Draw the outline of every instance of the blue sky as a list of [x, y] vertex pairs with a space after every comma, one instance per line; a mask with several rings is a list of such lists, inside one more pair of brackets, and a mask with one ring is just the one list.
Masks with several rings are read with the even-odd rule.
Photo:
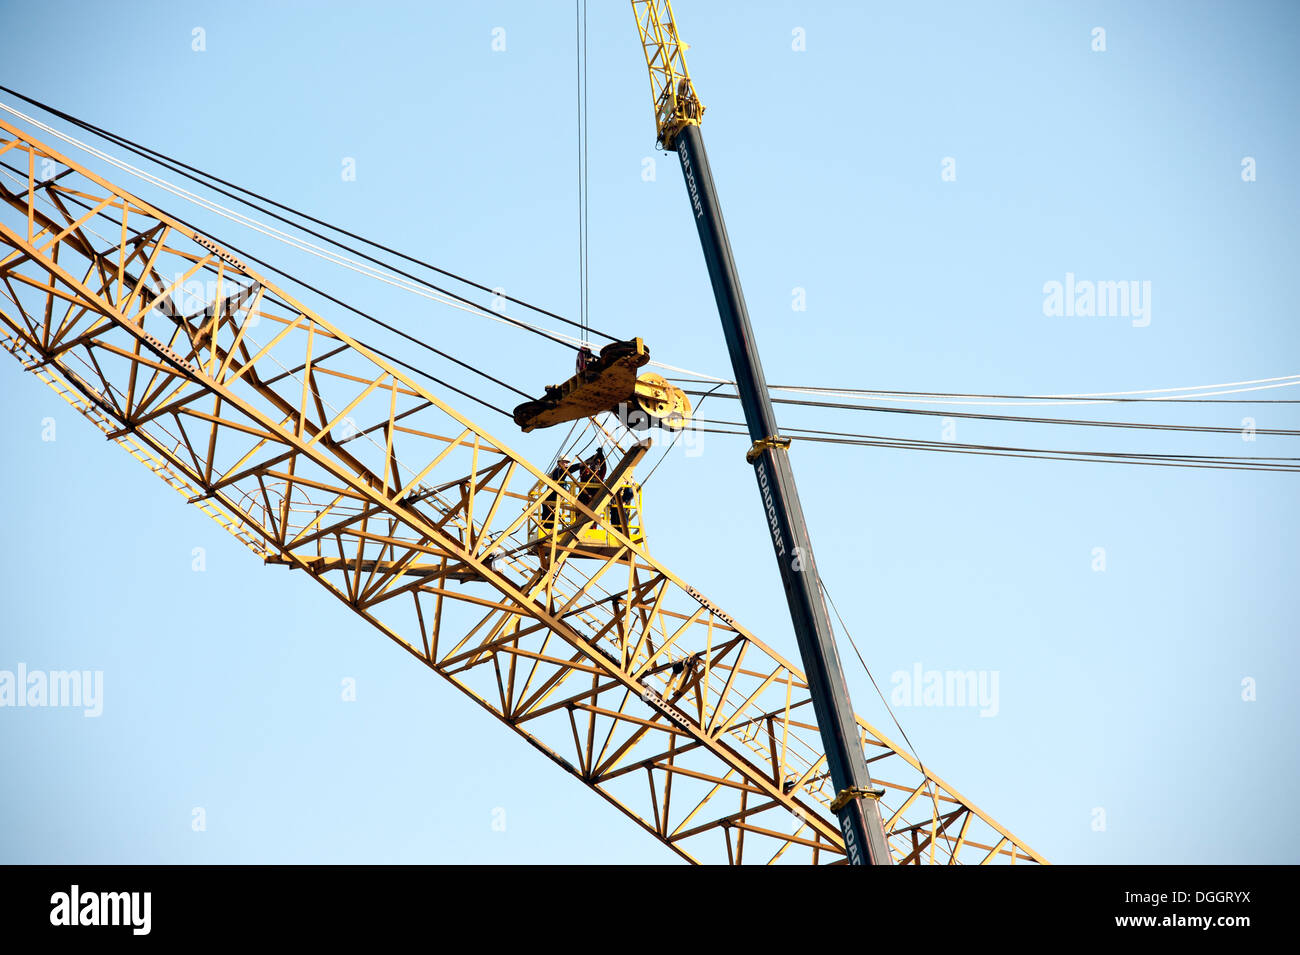
[[[1295, 56], [1300, 10], [1283, 3], [872, 4], [679, 1], [675, 9], [705, 113], [704, 133], [770, 382], [976, 393], [1080, 393], [1195, 385], [1297, 374], [1294, 271], [1300, 204]], [[55, 393], [0, 362], [5, 429], [0, 491], [10, 503], [0, 668], [102, 669], [105, 713], [0, 708], [0, 758], [6, 767], [0, 859], [13, 862], [669, 862], [672, 855], [303, 578], [265, 566], [68, 410]], [[1033, 847], [1056, 862], [1299, 862], [1300, 824], [1275, 803], [1300, 782], [1294, 755], [1300, 703], [1285, 682], [1296, 666], [1297, 495], [1292, 474], [1146, 468], [796, 444], [793, 459], [822, 574], [880, 684], [913, 667], [998, 673], [998, 715], [957, 707], [899, 707], [896, 713], [924, 761]], [[501, 3], [135, 4], [107, 19], [74, 2], [5, 6], [1, 83], [273, 197], [569, 316], [578, 306], [572, 3]], [[648, 84], [628, 3], [600, 3], [590, 11], [591, 311], [595, 326], [648, 340], [657, 360], [718, 375], [730, 369], [676, 159], [654, 151]], [[651, 551], [785, 654], [796, 654], [741, 439], [706, 434], [697, 457], [675, 451], [647, 487], [646, 522]], [[218, 235], [532, 391], [567, 374], [570, 353], [359, 278], [212, 219]], [[956, 440], [1094, 450], [1291, 455], [1295, 440], [959, 421]], [[1151, 320], [1043, 315], [1043, 285], [1066, 277], [1151, 282]], [[1296, 428], [1300, 413], [1283, 404], [1086, 409], [1127, 420]], [[780, 409], [783, 424], [939, 440], [937, 418]], [[480, 419], [535, 460], [549, 460], [559, 436]], [[886, 729], [889, 718], [845, 648], [856, 709]], [[710, 398], [705, 414], [739, 420], [735, 404]], [[342, 679], [356, 679], [357, 702], [339, 701]], [[334, 323], [370, 335], [353, 317], [323, 312]], [[191, 831], [192, 808], [205, 808], [207, 831]], [[1257, 181], [1242, 181], [1242, 158], [1255, 158]], [[206, 571], [191, 570], [193, 548], [206, 548]], [[40, 440], [51, 415], [58, 440]]]

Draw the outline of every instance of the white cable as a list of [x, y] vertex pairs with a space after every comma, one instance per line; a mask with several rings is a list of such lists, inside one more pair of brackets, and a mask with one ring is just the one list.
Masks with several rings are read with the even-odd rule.
[[[1286, 382], [1274, 387], [1284, 387], [1289, 384], [1300, 384], [1300, 374], [1224, 383], [1157, 389], [1070, 394], [1047, 394], [1026, 396], [1031, 398], [1052, 399], [1117, 398], [1136, 395], [1165, 394], [1177, 392], [1202, 391], [1210, 389], [1236, 388], [1240, 386], [1263, 385], [1275, 382]], [[922, 397], [951, 397], [940, 393], [908, 393], [867, 389], [839, 389], [804, 386], [772, 386], [772, 390], [811, 393], [839, 396], [897, 396], [905, 398]], [[1235, 392], [1205, 392], [1214, 394]], [[979, 397], [977, 394], [966, 397]]]
[[[1279, 383], [1212, 391], [1201, 391], [1127, 399], [1121, 396], [1149, 394], [1156, 392], [1175, 391], [1179, 389], [1149, 389], [1144, 391], [1099, 393], [1098, 397], [1085, 400], [1021, 400], [999, 399], [970, 400], [928, 395], [899, 395], [895, 393], [796, 386], [769, 386], [769, 391], [819, 395], [825, 397], [837, 397], [908, 404], [964, 405], [1001, 407], [1014, 406], [1075, 406], [1107, 404], [1123, 401], [1127, 403], [1150, 401], [1174, 401], [1253, 392], [1300, 385], [1300, 376], [1288, 376], [1287, 380], [1277, 379], [1259, 379], [1254, 381], [1273, 381]], [[708, 378], [707, 380], [735, 386], [735, 380]], [[1046, 396], [1042, 399], [1060, 398], [1067, 399], [1066, 395]], [[1252, 380], [1229, 384], [1253, 385]], [[1207, 385], [1194, 387], [1215, 388], [1220, 386]], [[1100, 397], [1108, 394], [1116, 397]]]
[[422, 297], [508, 326], [515, 324], [558, 338], [576, 346], [581, 344], [578, 339], [501, 313], [496, 315], [489, 307], [475, 304], [469, 305], [414, 284], [404, 278], [300, 239], [250, 217], [195, 194], [166, 180], [138, 168], [18, 111], [0, 102], [0, 108], [75, 147], [141, 180], [231, 221], [324, 260]]
[[[1126, 403], [1137, 401], [1175, 401], [1245, 393], [1300, 385], [1300, 376], [1288, 376], [1287, 380], [1279, 379], [1262, 379], [1232, 383], [1228, 385], [1254, 385], [1250, 387], [1231, 388], [1217, 385], [1189, 386], [1189, 388], [1220, 388], [1224, 390], [1200, 391], [1189, 391], [1181, 389], [1149, 389], [1141, 391], [1103, 393], [1078, 397], [1085, 400], [1070, 400], [1070, 395], [1044, 395], [1041, 399], [1067, 399], [1059, 400], [957, 399], [914, 395], [904, 396], [866, 391], [854, 391], [788, 386], [770, 388], [774, 391], [815, 394], [828, 397], [842, 397], [911, 404], [927, 404], [993, 406], [1076, 406], [1115, 403], [1131, 395], [1151, 395], [1134, 399], [1127, 399]], [[1274, 384], [1256, 384], [1256, 382], [1279, 382]], [[1181, 392], [1176, 394], [1162, 394], [1166, 392]]]
[[1193, 386], [1186, 386], [1157, 389], [1095, 393], [1045, 395], [1040, 397], [1055, 398], [1075, 398], [1118, 397], [1132, 395], [1176, 392], [1220, 388], [1231, 388], [1242, 385], [1252, 385], [1283, 381], [1287, 381], [1293, 384], [1300, 380], [1300, 375], [1290, 375], [1269, 378]]

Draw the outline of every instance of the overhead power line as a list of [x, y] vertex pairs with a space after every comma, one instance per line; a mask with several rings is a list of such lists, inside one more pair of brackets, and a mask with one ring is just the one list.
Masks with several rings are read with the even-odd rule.
[[[1240, 434], [1243, 429], [1238, 426], [1224, 426], [1115, 421], [1108, 420], [1024, 416], [882, 406], [863, 405], [781, 399], [773, 399], [774, 403], [890, 414], [1054, 425], [1146, 430], [1175, 431], [1226, 434]], [[1300, 430], [1263, 428], [1253, 428], [1253, 433], [1280, 436], [1299, 436]], [[715, 424], [739, 426], [739, 422], [702, 419]], [[736, 398], [736, 395], [720, 395], [720, 397]], [[687, 392], [691, 394], [708, 394], [704, 392]], [[831, 435], [839, 432], [824, 432]]]
[[[515, 297], [504, 294], [484, 284], [297, 209], [101, 127], [1, 84], [1, 90], [58, 118], [231, 199], [434, 292], [446, 296], [468, 310], [542, 336], [573, 350], [580, 347], [588, 332], [611, 341], [618, 337], [590, 326], [585, 314], [577, 321]], [[926, 404], [976, 404], [992, 402], [1011, 402], [1029, 404], [1058, 404], [1160, 401], [1178, 403], [1210, 399], [1175, 392], [1227, 388], [1233, 391], [1215, 391], [1210, 394], [1231, 394], [1300, 384], [1300, 376], [1285, 377], [1188, 388], [1145, 389], [1140, 391], [1042, 395], [1021, 395], [990, 393], [964, 393], [774, 385], [771, 390], [834, 396], [868, 396], [878, 401], [902, 401]], [[356, 248], [265, 208], [261, 202], [368, 246], [579, 330], [583, 338], [572, 338], [505, 315]], [[735, 384], [725, 379], [654, 361], [655, 366], [711, 383]], [[81, 148], [94, 152], [92, 148], [1, 104], [6, 111], [51, 132]], [[1300, 403], [1289, 399], [1249, 399], [1234, 403]], [[586, 257], [583, 253], [583, 303], [587, 303]], [[585, 205], [581, 212], [584, 235], [587, 216]], [[138, 175], [143, 172], [122, 164], [126, 170]]]
[[[585, 169], [585, 95], [579, 99], [581, 307], [578, 323], [506, 295], [502, 298], [579, 328], [584, 338], [575, 339], [499, 313], [213, 184], [218, 183], [331, 230], [484, 291], [493, 292], [488, 287], [335, 226], [107, 131], [0, 85], [2, 90], [199, 184], [452, 300], [446, 302], [543, 336], [573, 349], [585, 341], [588, 328], [586, 248]], [[772, 391], [920, 403], [1096, 403], [1148, 401], [1224, 403], [1297, 403], [1273, 398], [1232, 402], [1206, 397], [1300, 385], [1300, 375], [1273, 378], [1193, 387], [1066, 395], [1019, 395], [824, 388], [809, 386], [773, 386]], [[866, 434], [793, 428], [791, 434], [805, 441], [1007, 456], [1253, 470], [1296, 470], [1290, 462], [1300, 459], [1078, 451], [992, 445], [966, 445]], [[1058, 425], [1237, 434], [1238, 428], [975, 413], [793, 398], [774, 398], [777, 403], [811, 407]], [[302, 241], [143, 172], [0, 103], [1, 108], [126, 171], [205, 208], [306, 251], [409, 291], [424, 293], [365, 266]], [[521, 397], [530, 397], [525, 391], [214, 236], [216, 241], [269, 271], [282, 276], [370, 322]], [[505, 409], [362, 341], [363, 346], [406, 369], [510, 418]], [[738, 397], [718, 389], [735, 383], [657, 362], [653, 363], [713, 384], [709, 391], [687, 391], [696, 396]], [[723, 425], [715, 433], [745, 433], [724, 429], [743, 426], [736, 422], [700, 418], [701, 423]], [[1296, 436], [1300, 430], [1256, 429], [1257, 434]], [[0, 161], [2, 165], [26, 183], [25, 172]], [[584, 73], [581, 44], [578, 51], [580, 75]], [[69, 200], [86, 210], [90, 207], [70, 196]], [[178, 216], [172, 218], [208, 235]], [[96, 214], [119, 225], [107, 212]], [[594, 332], [613, 341], [608, 333]]]
[[[1300, 386], [1300, 374], [1271, 378], [1167, 390], [1180, 394], [1156, 395], [1156, 391], [1099, 393], [1085, 396], [1055, 395], [1031, 395], [901, 391], [877, 389], [852, 389], [809, 386], [769, 385], [769, 391], [807, 394], [832, 397], [868, 398], [878, 401], [896, 401], [917, 404], [981, 405], [988, 406], [1019, 405], [1063, 405], [1158, 402], [1169, 404], [1193, 403], [1210, 404], [1300, 404], [1298, 399], [1224, 399], [1213, 396], [1228, 394], [1238, 394], [1289, 387]], [[701, 381], [733, 386], [736, 382], [704, 376], [695, 378], [672, 378], [676, 383], [697, 384]], [[703, 394], [686, 388], [688, 394]], [[723, 397], [736, 397], [733, 393]]]
[[[807, 429], [782, 428], [782, 435], [793, 440], [836, 445], [866, 446], [1025, 458], [1131, 464], [1261, 471], [1300, 471], [1300, 457], [1285, 457], [1177, 454], [1166, 453], [1068, 450], [902, 438], [880, 435], [818, 432]], [[748, 437], [748, 431], [728, 428], [697, 428], [700, 432]]]

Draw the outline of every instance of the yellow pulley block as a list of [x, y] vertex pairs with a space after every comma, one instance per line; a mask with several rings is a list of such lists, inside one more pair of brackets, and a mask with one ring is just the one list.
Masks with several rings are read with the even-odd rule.
[[[647, 373], [636, 379], [634, 393], [640, 410], [660, 427], [672, 431], [681, 430], [689, 419], [692, 409], [689, 399], [683, 390], [672, 385], [659, 374]], [[635, 428], [635, 422], [628, 425]]]
[[641, 338], [609, 343], [575, 375], [560, 385], [548, 385], [542, 398], [522, 403], [514, 409], [513, 418], [524, 432], [610, 412], [618, 415], [627, 427], [640, 431], [652, 426], [675, 431], [685, 427], [691, 412], [691, 404], [685, 393], [659, 375], [651, 373], [638, 378], [636, 371], [650, 361], [650, 352]]

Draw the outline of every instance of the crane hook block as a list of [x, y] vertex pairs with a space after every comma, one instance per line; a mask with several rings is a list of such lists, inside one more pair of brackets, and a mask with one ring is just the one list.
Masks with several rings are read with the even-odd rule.
[[615, 341], [602, 348], [599, 355], [591, 359], [572, 377], [561, 384], [547, 386], [543, 398], [522, 403], [514, 409], [513, 418], [525, 433], [565, 422], [591, 417], [607, 412], [616, 414], [627, 427], [639, 431], [654, 427], [680, 432], [685, 426], [691, 413], [691, 404], [685, 393], [658, 374], [649, 373], [638, 377], [637, 370], [649, 362], [651, 354], [641, 338], [627, 341]]

